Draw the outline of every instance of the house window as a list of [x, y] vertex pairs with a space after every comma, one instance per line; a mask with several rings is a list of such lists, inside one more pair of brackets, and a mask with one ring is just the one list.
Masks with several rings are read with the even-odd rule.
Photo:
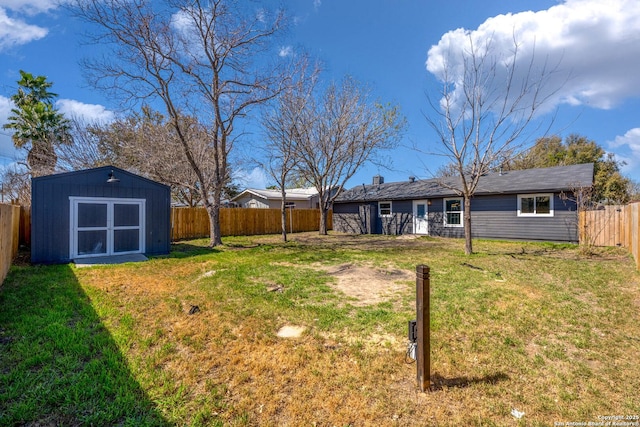
[[285, 209], [291, 209], [295, 208], [295, 202], [285, 202]]
[[462, 227], [463, 225], [462, 221], [463, 213], [463, 198], [450, 198], [448, 199], [444, 199], [445, 221], [445, 226], [450, 227]]
[[528, 194], [526, 195], [518, 195], [518, 216], [553, 216], [554, 212], [553, 199], [553, 194]]
[[392, 202], [379, 202], [378, 206], [379, 208], [379, 216], [383, 217], [386, 216], [391, 216], [392, 212]]

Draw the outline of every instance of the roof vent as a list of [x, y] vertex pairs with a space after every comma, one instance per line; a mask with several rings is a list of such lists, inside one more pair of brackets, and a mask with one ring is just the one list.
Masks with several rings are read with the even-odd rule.
[[382, 176], [378, 175], [377, 175], [373, 177], [373, 185], [379, 185], [384, 183], [384, 179]]
[[414, 176], [410, 176], [409, 178], [409, 182], [411, 183], [415, 182], [415, 178]]

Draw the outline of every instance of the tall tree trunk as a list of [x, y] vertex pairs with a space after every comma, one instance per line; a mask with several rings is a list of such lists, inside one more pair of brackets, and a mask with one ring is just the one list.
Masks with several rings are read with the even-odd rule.
[[328, 234], [327, 229], [327, 217], [328, 211], [329, 210], [322, 206], [320, 208], [320, 213], [319, 234], [322, 235], [326, 235]]
[[[283, 242], [287, 242], [286, 220], [286, 192], [283, 187], [281, 191], [281, 218], [282, 236]], [[289, 213], [292, 214], [292, 212]]]
[[471, 198], [466, 196], [464, 198], [464, 210], [463, 214], [464, 222], [465, 248], [465, 254], [469, 255], [473, 253], [472, 238], [471, 215]]
[[211, 202], [205, 200], [205, 206], [209, 216], [210, 224], [210, 241], [208, 246], [212, 248], [219, 245], [222, 245], [220, 225], [219, 217], [220, 215], [220, 203], [221, 195], [220, 191], [216, 189], [214, 193], [213, 201]]
[[47, 141], [33, 141], [32, 146], [27, 156], [27, 163], [29, 166], [32, 177], [36, 177], [49, 175], [54, 173], [57, 160], [57, 156], [51, 143]]

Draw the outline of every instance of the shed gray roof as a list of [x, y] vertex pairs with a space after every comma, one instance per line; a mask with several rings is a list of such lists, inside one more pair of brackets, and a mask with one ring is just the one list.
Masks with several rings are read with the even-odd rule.
[[144, 181], [154, 185], [169, 188], [169, 186], [167, 185], [117, 167], [110, 165], [66, 172], [58, 172], [51, 174], [32, 178], [32, 181], [55, 181], [59, 180], [64, 181], [74, 178], [75, 182], [83, 182], [88, 177], [102, 174], [105, 182], [109, 176], [109, 172], [113, 172], [115, 177], [119, 179], [126, 176], [135, 180]]
[[[594, 163], [533, 169], [491, 173], [485, 175], [480, 178], [475, 195], [569, 191], [574, 188], [589, 187], [593, 184]], [[455, 178], [448, 178], [444, 179], [436, 179], [396, 182], [377, 185], [361, 185], [344, 192], [337, 198], [336, 203], [363, 201], [390, 200], [411, 200], [453, 196], [457, 193], [452, 189], [459, 180]]]

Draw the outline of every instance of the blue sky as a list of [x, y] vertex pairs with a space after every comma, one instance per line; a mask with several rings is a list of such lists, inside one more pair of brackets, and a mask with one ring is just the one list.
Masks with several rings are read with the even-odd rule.
[[[440, 88], [436, 76], [425, 66], [428, 58], [435, 64], [446, 46], [463, 46], [469, 34], [478, 39], [490, 36], [508, 46], [515, 32], [525, 52], [535, 44], [536, 58], [561, 58], [560, 67], [571, 76], [547, 107], [558, 110], [552, 131], [563, 136], [578, 133], [596, 141], [626, 163], [623, 173], [640, 182], [640, 3], [636, 0], [482, 0], [284, 0], [284, 4], [294, 18], [292, 27], [285, 39], [279, 40], [281, 53], [294, 55], [303, 50], [323, 61], [325, 79], [338, 79], [347, 74], [368, 85], [377, 99], [399, 105], [409, 124], [399, 148], [389, 155], [393, 160], [389, 170], [368, 164], [349, 181], [348, 187], [370, 182], [373, 175], [382, 174], [387, 182], [404, 180], [411, 176], [428, 179], [445, 160], [437, 155], [438, 143], [424, 116], [430, 112], [425, 93], [435, 93]], [[54, 83], [53, 91], [59, 94], [58, 106], [63, 112], [103, 120], [111, 120], [121, 106], [90, 87], [83, 78], [79, 61], [94, 54], [93, 47], [82, 45], [83, 26], [51, 0], [0, 0], [0, 123], [4, 123], [11, 107], [9, 98], [15, 91], [20, 69], [46, 77]], [[14, 152], [8, 132], [0, 129], [0, 164], [12, 163], [21, 154]], [[241, 185], [260, 187], [268, 184], [260, 170], [244, 166]], [[256, 133], [247, 137], [247, 144], [260, 144], [261, 136]], [[239, 155], [252, 151], [245, 148]]]

